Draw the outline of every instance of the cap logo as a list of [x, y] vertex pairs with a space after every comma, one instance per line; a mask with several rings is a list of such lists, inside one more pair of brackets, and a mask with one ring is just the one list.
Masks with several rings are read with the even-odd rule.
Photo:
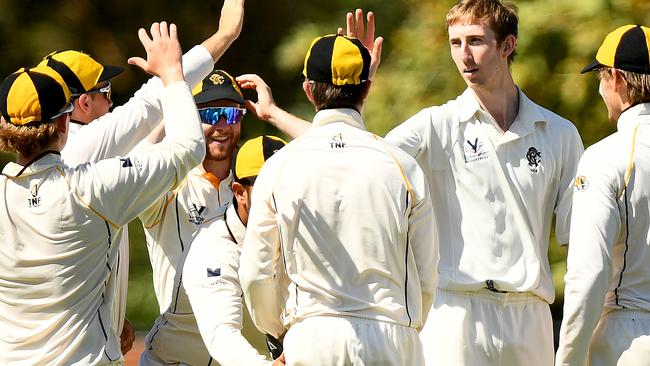
[[208, 79], [215, 85], [221, 85], [225, 82], [225, 78], [222, 76], [218, 74], [214, 74]]

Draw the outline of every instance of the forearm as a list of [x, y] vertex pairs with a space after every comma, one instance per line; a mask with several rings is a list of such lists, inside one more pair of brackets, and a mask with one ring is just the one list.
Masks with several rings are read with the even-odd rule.
[[302, 119], [287, 112], [275, 105], [271, 109], [270, 113], [266, 116], [264, 116], [264, 119], [279, 130], [292, 138], [296, 138], [305, 133], [311, 125], [310, 123]]

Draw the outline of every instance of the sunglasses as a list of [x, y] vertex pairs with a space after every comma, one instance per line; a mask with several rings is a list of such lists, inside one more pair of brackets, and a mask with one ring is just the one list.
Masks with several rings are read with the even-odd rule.
[[112, 86], [110, 80], [109, 82], [108, 80], [106, 85], [100, 88], [88, 90], [85, 94], [95, 94], [100, 93], [104, 95], [104, 96], [107, 100], [111, 100], [112, 92]]
[[209, 107], [198, 109], [199, 115], [202, 123], [212, 125], [218, 124], [221, 118], [225, 119], [227, 125], [233, 125], [241, 122], [243, 118], [246, 113], [246, 109], [237, 107]]
[[74, 109], [74, 104], [73, 102], [69, 102], [66, 106], [61, 109], [58, 113], [51, 118], [52, 119], [54, 119], [65, 114], [67, 114], [72, 113], [72, 112]]

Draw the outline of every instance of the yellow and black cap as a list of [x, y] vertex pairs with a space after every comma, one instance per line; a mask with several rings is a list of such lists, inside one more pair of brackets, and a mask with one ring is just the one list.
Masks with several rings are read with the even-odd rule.
[[239, 148], [234, 157], [234, 179], [242, 184], [252, 186], [264, 163], [267, 160], [276, 152], [286, 145], [285, 141], [278, 137], [268, 135], [264, 135], [251, 139], [246, 142]]
[[21, 69], [5, 78], [0, 85], [0, 111], [4, 119], [9, 123], [20, 126], [50, 121], [63, 113], [71, 111], [71, 93], [61, 76], [53, 69], [47, 66], [38, 66], [33, 68]]
[[582, 70], [581, 73], [597, 70], [601, 67], [609, 67], [641, 74], [650, 74], [650, 28], [639, 25], [626, 25], [616, 29], [607, 35], [599, 49], [596, 56], [596, 60]]
[[98, 83], [108, 80], [118, 75], [124, 71], [124, 68], [118, 66], [104, 65], [96, 61], [89, 55], [80, 51], [70, 50], [56, 51], [46, 56], [39, 64], [39, 66], [45, 65], [50, 67], [57, 71], [62, 77], [70, 89], [73, 95], [79, 95], [89, 91], [95, 87]]
[[371, 58], [369, 52], [357, 38], [333, 34], [320, 37], [314, 39], [306, 55], [304, 64], [303, 75], [308, 79], [312, 81], [329, 83], [336, 86], [351, 85], [358, 85], [367, 80], [369, 76], [369, 70]]
[[221, 70], [214, 70], [193, 89], [193, 93], [196, 105], [221, 99], [230, 100], [242, 105], [245, 105], [245, 100], [238, 84], [232, 76], [225, 71]]

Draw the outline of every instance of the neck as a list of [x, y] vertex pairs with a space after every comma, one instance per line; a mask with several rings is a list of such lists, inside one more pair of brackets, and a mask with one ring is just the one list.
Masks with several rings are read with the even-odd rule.
[[24, 167], [32, 163], [48, 153], [57, 153], [61, 152], [57, 149], [53, 148], [46, 148], [36, 153], [29, 155], [31, 156], [27, 156], [17, 155], [16, 163]]
[[476, 96], [482, 109], [486, 111], [492, 116], [503, 131], [507, 131], [517, 117], [519, 110], [519, 93], [517, 87], [512, 79], [511, 75], [507, 73], [505, 78], [497, 85], [489, 86], [470, 86]]
[[231, 166], [230, 159], [223, 160], [219, 161], [205, 159], [203, 162], [203, 166], [206, 171], [211, 173], [215, 176], [220, 180], [226, 179], [229, 175]]

